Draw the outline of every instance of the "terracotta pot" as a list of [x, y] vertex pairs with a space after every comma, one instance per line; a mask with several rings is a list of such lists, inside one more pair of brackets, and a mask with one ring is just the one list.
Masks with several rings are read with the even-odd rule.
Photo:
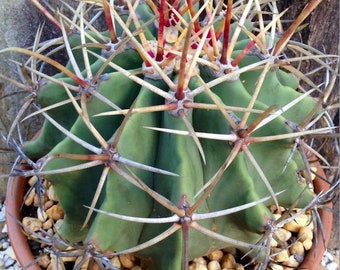
[[[19, 262], [21, 266], [29, 266], [35, 259], [28, 244], [27, 239], [22, 230], [21, 225], [16, 221], [21, 220], [21, 208], [24, 197], [28, 187], [27, 178], [23, 177], [10, 177], [8, 183], [8, 187], [6, 197], [6, 220], [8, 228], [8, 231], [12, 246]], [[321, 260], [328, 244], [331, 233], [333, 218], [331, 211], [319, 208], [319, 213], [323, 223], [326, 240], [326, 245], [324, 246], [320, 230], [318, 230], [318, 238], [317, 253], [314, 252], [314, 243], [311, 250], [307, 254], [302, 264], [298, 269], [319, 270]], [[315, 192], [318, 193], [329, 189], [329, 184], [317, 177], [315, 178], [314, 183]], [[36, 263], [25, 269], [30, 270], [41, 270], [40, 266]], [[318, 170], [318, 174], [323, 178], [326, 178], [325, 174], [323, 170]], [[332, 208], [332, 203], [328, 203], [325, 207]]]
[[9, 237], [14, 251], [16, 255], [18, 261], [23, 268], [32, 264], [30, 267], [24, 269], [31, 270], [41, 270], [40, 266], [37, 263], [33, 264], [32, 263], [35, 259], [32, 253], [25, 234], [24, 235], [21, 225], [17, 222], [22, 220], [21, 208], [23, 203], [23, 199], [27, 191], [28, 184], [26, 177], [10, 177], [8, 181], [7, 191], [6, 196], [6, 220]]
[[[304, 259], [304, 260], [299, 269], [304, 269], [313, 270], [324, 269], [320, 267], [320, 263], [322, 259], [324, 253], [328, 245], [332, 229], [333, 221], [333, 216], [332, 212], [326, 209], [320, 208], [318, 211], [324, 228], [325, 238], [325, 243], [323, 243], [321, 230], [319, 228], [317, 235], [317, 245], [315, 248], [315, 241], [313, 241], [312, 247]], [[321, 179], [327, 179], [325, 173], [321, 168], [317, 172], [320, 177], [314, 180], [314, 189], [316, 194], [327, 191], [330, 186], [327, 182]], [[325, 205], [326, 208], [333, 208], [332, 202]], [[316, 248], [317, 252], [313, 252]], [[315, 165], [320, 165], [319, 163]]]

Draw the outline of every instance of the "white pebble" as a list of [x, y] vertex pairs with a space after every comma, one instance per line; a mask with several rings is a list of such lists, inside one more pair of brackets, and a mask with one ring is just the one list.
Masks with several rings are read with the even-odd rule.
[[330, 252], [326, 251], [324, 255], [325, 259], [326, 257], [327, 262], [333, 262], [334, 261], [334, 257], [333, 256]]
[[2, 243], [2, 249], [5, 250], [10, 246], [9, 242], [6, 241]]
[[16, 261], [11, 258], [7, 256], [5, 256], [4, 261], [5, 268], [7, 268], [11, 266], [15, 263], [15, 262]]
[[327, 269], [325, 270], [337, 270], [338, 268], [338, 267], [337, 263], [333, 262], [332, 262], [328, 264], [327, 264], [325, 268]]
[[2, 258], [0, 260], [0, 269], [2, 269], [2, 268], [5, 264]]
[[7, 224], [5, 224], [2, 230], [2, 234], [7, 234], [8, 232], [7, 228]]
[[6, 217], [5, 211], [5, 207], [2, 207], [0, 211], [0, 222], [4, 222], [5, 220], [5, 215]]
[[16, 256], [12, 247], [11, 245], [10, 247], [9, 247], [5, 250], [5, 254], [9, 257], [14, 260], [16, 260]]

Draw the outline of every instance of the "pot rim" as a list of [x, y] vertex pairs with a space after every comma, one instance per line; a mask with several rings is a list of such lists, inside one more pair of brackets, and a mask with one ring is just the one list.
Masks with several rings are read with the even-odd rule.
[[[6, 220], [9, 238], [18, 261], [21, 266], [25, 266], [29, 270], [41, 270], [41, 268], [37, 262], [34, 262], [35, 258], [32, 253], [25, 234], [24, 234], [20, 224], [18, 222], [21, 218], [21, 214], [22, 198], [25, 196], [27, 188], [27, 177], [21, 176], [17, 177], [10, 177], [9, 176], [5, 204], [6, 202]], [[330, 238], [333, 222], [333, 215], [331, 211], [329, 211], [333, 206], [332, 202], [325, 204], [325, 208], [319, 208], [318, 211], [324, 228], [325, 238], [325, 245], [322, 239], [322, 235], [321, 230], [318, 230], [317, 237], [317, 246], [315, 247], [315, 241], [314, 241], [311, 249], [307, 253], [302, 263], [299, 267], [299, 269], [317, 270], [319, 266], [325, 251], [327, 248]], [[326, 191], [330, 188], [330, 184], [322, 179], [327, 179], [324, 169], [318, 168], [318, 175], [314, 180], [314, 189], [316, 194]], [[320, 165], [319, 163], [315, 163], [315, 165]], [[318, 252], [314, 252], [315, 248]]]

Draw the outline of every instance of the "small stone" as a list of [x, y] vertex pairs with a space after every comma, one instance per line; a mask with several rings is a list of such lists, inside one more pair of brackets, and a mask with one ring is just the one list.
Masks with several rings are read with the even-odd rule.
[[291, 238], [292, 234], [288, 230], [281, 228], [280, 228], [275, 232], [275, 236], [282, 242], [285, 242], [289, 240]]
[[47, 194], [48, 199], [55, 202], [58, 202], [58, 199], [54, 189], [52, 185], [47, 189], [46, 195]]
[[57, 204], [58, 205], [54, 205], [50, 208], [46, 210], [46, 213], [48, 217], [49, 218], [55, 221], [60, 220], [58, 219], [63, 219], [64, 215], [62, 208]]
[[218, 261], [214, 260], [213, 260], [209, 262], [207, 266], [208, 270], [221, 270], [221, 267]]
[[193, 269], [198, 270], [208, 270], [207, 265], [201, 264], [200, 265], [199, 263], [195, 265], [197, 266]]
[[136, 265], [136, 258], [131, 254], [123, 254], [119, 256], [120, 261], [122, 265], [126, 268], [130, 269], [134, 266]]
[[[38, 218], [28, 217], [24, 217], [22, 223], [23, 221], [24, 228], [26, 231], [25, 226], [26, 227], [35, 232], [39, 231], [42, 226], [42, 220], [41, 222]], [[27, 231], [29, 234], [30, 232], [27, 229]]]
[[28, 180], [28, 184], [32, 187], [34, 184], [35, 186], [35, 182], [36, 183], [38, 179], [37, 176], [33, 176]]
[[202, 257], [198, 257], [194, 259], [193, 258], [193, 262], [197, 264], [207, 265], [207, 261]]
[[244, 270], [244, 266], [238, 263], [236, 263], [234, 267], [234, 270]]
[[301, 227], [299, 230], [298, 235], [298, 237], [297, 235], [299, 241], [304, 242], [306, 240], [312, 240], [313, 238], [313, 232], [307, 227]]
[[226, 268], [229, 269], [227, 268], [233, 269], [236, 263], [235, 259], [233, 255], [229, 253], [228, 253], [224, 255], [221, 262], [222, 268]]
[[16, 256], [12, 247], [13, 246], [9, 246], [7, 249], [6, 247], [5, 254], [6, 255], [14, 260], [17, 260]]
[[289, 255], [287, 250], [283, 250], [278, 248], [275, 248], [273, 249], [274, 253], [278, 253], [273, 257], [274, 261], [279, 262], [285, 262], [289, 260]]
[[24, 202], [26, 206], [31, 206], [33, 204], [35, 195], [36, 193], [35, 194], [35, 189], [32, 189], [26, 197], [25, 202]]
[[324, 255], [324, 257], [328, 258], [327, 259], [327, 262], [333, 262], [334, 261], [334, 257], [330, 252], [326, 251]]
[[38, 263], [41, 267], [46, 268], [47, 268], [51, 261], [50, 257], [46, 254], [45, 254], [41, 256], [40, 255]]
[[144, 270], [139, 266], [135, 266], [130, 269], [132, 270]]
[[11, 266], [15, 263], [15, 260], [10, 257], [6, 256], [4, 259], [4, 264], [5, 268], [9, 268]]
[[46, 212], [41, 209], [42, 208], [37, 208], [37, 216], [40, 221], [45, 222], [47, 220], [47, 216]]
[[221, 250], [217, 250], [215, 251], [214, 251], [211, 253], [207, 255], [207, 258], [212, 261], [219, 261], [217, 262], [221, 261], [221, 260], [223, 256], [223, 252]]
[[56, 203], [50, 200], [46, 202], [45, 203], [43, 207], [43, 208], [45, 211], [51, 207]]
[[[87, 270], [89, 266], [89, 261], [90, 261], [88, 257], [88, 260], [87, 258], [85, 262], [81, 262], [83, 259], [83, 257], [77, 257], [76, 262], [75, 260], [75, 265], [79, 266], [77, 267], [81, 266], [79, 267], [81, 268], [76, 268], [82, 270]], [[82, 265], [80, 266], [79, 263], [82, 263]]]
[[9, 242], [5, 241], [2, 243], [2, 249], [5, 250], [10, 246]]
[[328, 264], [327, 264], [325, 268], [327, 269], [325, 270], [337, 270], [338, 268], [338, 267], [337, 263], [333, 262], [332, 262]]
[[4, 225], [1, 231], [2, 234], [7, 234], [8, 232], [7, 228], [7, 224], [4, 224]]
[[307, 249], [307, 251], [311, 249], [313, 243], [311, 239], [306, 239], [306, 240], [302, 242], [302, 243], [304, 247], [306, 251]]
[[42, 227], [44, 230], [48, 230], [48, 229], [52, 228], [53, 224], [53, 221], [50, 219], [49, 219], [43, 223]]
[[295, 242], [289, 249], [290, 253], [296, 255], [300, 256], [304, 256], [305, 252], [303, 244], [299, 241]]
[[110, 259], [110, 262], [112, 266], [118, 269], [122, 268], [121, 267], [121, 263], [118, 257], [114, 257]]
[[285, 261], [285, 265], [286, 265], [293, 268], [297, 268], [300, 264], [295, 258], [292, 254], [289, 258], [289, 259], [286, 263]]

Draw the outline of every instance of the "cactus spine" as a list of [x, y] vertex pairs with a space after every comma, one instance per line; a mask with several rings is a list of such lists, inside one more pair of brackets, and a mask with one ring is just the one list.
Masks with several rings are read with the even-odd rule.
[[[260, 19], [260, 32], [256, 33], [252, 22], [245, 20], [251, 10], [259, 8], [255, 3], [239, 4], [232, 11], [232, 0], [227, 4], [205, 1], [200, 5], [191, 1], [125, 2], [113, 7], [105, 0], [100, 3], [105, 12], [109, 30], [105, 32], [85, 32], [82, 24], [70, 36], [64, 35], [62, 40], [69, 46], [70, 62], [38, 90], [36, 101], [41, 107], [66, 102], [46, 112], [56, 123], [46, 119], [40, 136], [36, 141], [24, 143], [23, 151], [40, 165], [39, 174], [47, 178], [53, 185], [65, 214], [60, 232], [62, 237], [72, 243], [82, 242], [95, 248], [96, 253], [111, 254], [134, 252], [152, 269], [186, 269], [188, 260], [204, 255], [216, 249], [236, 246], [245, 252], [254, 248], [253, 256], [263, 259], [267, 246], [259, 244], [265, 236], [265, 232], [275, 221], [268, 208], [272, 203], [287, 207], [294, 204], [302, 208], [311, 205], [316, 195], [297, 179], [308, 167], [303, 149], [293, 150], [294, 140], [302, 135], [297, 132], [306, 119], [312, 119], [321, 113], [320, 105], [309, 95], [297, 92], [298, 79], [280, 67], [279, 56], [283, 49], [268, 52], [266, 45], [279, 40], [268, 31], [275, 28], [275, 19], [266, 27]], [[235, 209], [232, 213], [213, 215], [223, 209]], [[167, 223], [157, 221], [172, 216]], [[231, 14], [234, 10], [235, 23], [231, 22]], [[85, 1], [80, 4], [81, 9], [86, 9]], [[31, 55], [36, 58], [49, 61], [35, 54]], [[169, 235], [163, 233], [170, 229]]]

